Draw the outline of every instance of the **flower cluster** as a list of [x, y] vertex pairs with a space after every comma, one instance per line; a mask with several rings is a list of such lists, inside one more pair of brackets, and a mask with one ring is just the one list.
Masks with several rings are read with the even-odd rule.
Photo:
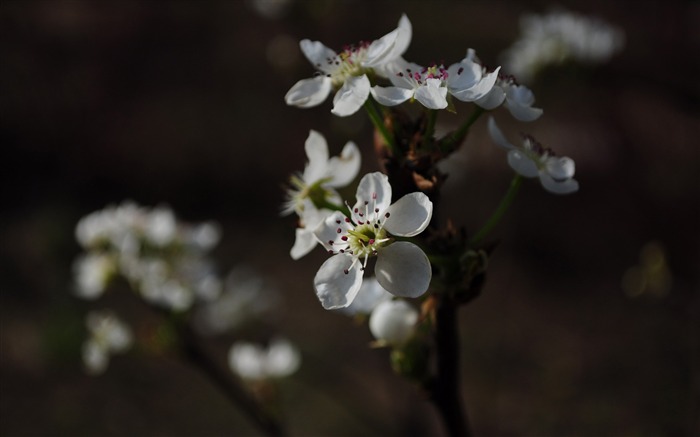
[[585, 64], [593, 64], [605, 62], [622, 48], [625, 39], [622, 31], [599, 19], [567, 11], [554, 11], [545, 15], [527, 14], [522, 16], [520, 21], [521, 37], [503, 55], [503, 60], [508, 69], [522, 80], [531, 81], [540, 70], [549, 65], [558, 65], [570, 60]]
[[109, 311], [92, 311], [86, 317], [86, 325], [89, 335], [83, 346], [82, 351], [83, 361], [86, 371], [90, 374], [96, 375], [104, 372], [108, 366], [111, 354], [122, 353], [131, 347], [133, 339], [131, 330], [126, 323], [119, 319], [116, 315]]
[[260, 344], [242, 341], [234, 343], [229, 350], [228, 359], [230, 370], [245, 380], [256, 381], [286, 377], [297, 371], [301, 362], [301, 355], [297, 348], [285, 338], [273, 338], [267, 347]]

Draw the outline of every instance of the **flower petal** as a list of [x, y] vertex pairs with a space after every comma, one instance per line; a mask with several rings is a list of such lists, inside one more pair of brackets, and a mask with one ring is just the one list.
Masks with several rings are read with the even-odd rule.
[[537, 165], [531, 159], [521, 152], [517, 150], [511, 150], [508, 154], [508, 162], [512, 169], [522, 176], [529, 178], [535, 177], [539, 175], [539, 171]]
[[290, 251], [290, 255], [292, 259], [297, 260], [301, 258], [313, 250], [313, 248], [319, 243], [312, 230], [308, 228], [296, 228], [296, 236], [294, 244]]
[[412, 336], [416, 329], [416, 324], [419, 318], [419, 312], [405, 300], [392, 300], [382, 302], [372, 311], [369, 322], [369, 327], [371, 332], [376, 339], [391, 345], [400, 345], [404, 343]]
[[394, 296], [381, 287], [375, 277], [370, 277], [364, 279], [357, 296], [356, 297], [351, 305], [341, 310], [341, 312], [349, 315], [362, 314], [370, 314], [378, 304], [384, 301], [389, 300]]
[[314, 130], [311, 130], [305, 142], [305, 150], [308, 160], [302, 176], [303, 181], [307, 184], [310, 185], [318, 181], [324, 177], [326, 173], [328, 162], [328, 149], [326, 140], [320, 133]]
[[451, 94], [461, 101], [472, 102], [482, 98], [489, 94], [494, 87], [497, 79], [500, 68], [499, 66], [496, 70], [481, 78], [479, 81], [469, 88], [452, 91]]
[[396, 106], [410, 99], [413, 95], [413, 90], [394, 86], [392, 87], [386, 87], [374, 86], [371, 90], [372, 95], [379, 104], [386, 106]]
[[404, 13], [399, 21], [397, 28], [384, 36], [372, 42], [368, 48], [366, 57], [362, 64], [364, 67], [375, 67], [390, 62], [399, 57], [405, 52], [409, 45], [412, 38], [412, 27], [410, 21]]
[[556, 181], [564, 181], [573, 177], [575, 173], [575, 163], [570, 157], [551, 157], [546, 160], [545, 165], [546, 172]]
[[569, 194], [578, 191], [579, 187], [578, 182], [574, 179], [568, 179], [564, 181], [557, 181], [547, 174], [543, 172], [540, 175], [540, 181], [543, 187], [548, 191], [555, 194]]
[[359, 171], [361, 163], [361, 157], [359, 149], [354, 142], [347, 142], [343, 149], [340, 156], [331, 158], [328, 163], [328, 173], [332, 178], [326, 185], [330, 187], [342, 187], [347, 185], [355, 179]]
[[486, 95], [478, 99], [473, 102], [479, 106], [487, 110], [492, 110], [499, 106], [505, 101], [506, 95], [501, 86], [495, 85]]
[[325, 249], [329, 251], [333, 250], [331, 241], [335, 242], [339, 240], [341, 232], [336, 231], [340, 228], [345, 228], [345, 217], [340, 211], [335, 211], [326, 218], [314, 228], [313, 233], [320, 244], [322, 244]]
[[425, 253], [414, 243], [399, 241], [382, 248], [378, 254], [375, 269], [375, 274], [381, 286], [388, 291], [396, 296], [403, 297], [417, 297], [425, 293], [429, 286], [432, 275], [431, 265]]
[[288, 105], [305, 108], [317, 106], [326, 100], [331, 91], [332, 83], [330, 78], [323, 76], [318, 76], [313, 78], [300, 80], [289, 90], [285, 96], [285, 101]]
[[[325, 309], [330, 309], [343, 308], [349, 306], [355, 298], [361, 286], [364, 271], [358, 267], [350, 269], [353, 262], [353, 256], [346, 254], [338, 254], [331, 257], [324, 262], [317, 273], [314, 279], [314, 285], [317, 296]], [[349, 269], [348, 273], [344, 272]]]
[[534, 108], [530, 106], [521, 105], [517, 103], [509, 102], [511, 101], [506, 100], [504, 106], [508, 109], [512, 116], [518, 120], [522, 121], [527, 122], [533, 121], [537, 119], [542, 115], [543, 111], [541, 108]]
[[535, 101], [534, 95], [530, 89], [523, 85], [510, 85], [506, 91], [506, 100], [504, 105], [516, 119], [527, 122], [535, 120], [541, 116], [544, 111], [540, 108], [533, 108], [532, 106]]
[[380, 172], [373, 172], [365, 175], [361, 180], [358, 186], [356, 193], [357, 202], [355, 207], [364, 209], [366, 201], [381, 211], [385, 211], [391, 203], [392, 189], [387, 176]]
[[515, 146], [508, 141], [500, 129], [497, 125], [493, 117], [489, 117], [487, 125], [489, 133], [493, 141], [499, 146], [508, 150], [515, 149]]
[[422, 232], [429, 225], [432, 215], [433, 205], [429, 198], [424, 193], [418, 192], [406, 194], [386, 210], [392, 215], [385, 220], [384, 228], [393, 235], [408, 237], [414, 236]]
[[335, 95], [333, 100], [334, 106], [331, 112], [336, 115], [341, 116], [348, 116], [353, 114], [359, 110], [368, 98], [370, 91], [370, 82], [366, 75], [356, 76], [347, 78], [342, 86]]
[[443, 109], [447, 107], [448, 103], [446, 99], [447, 92], [447, 88], [440, 86], [441, 80], [437, 79], [426, 79], [426, 85], [417, 88], [414, 95], [417, 100], [426, 107], [430, 109]]
[[300, 41], [300, 48], [306, 57], [314, 66], [316, 68], [323, 72], [328, 73], [334, 70], [333, 64], [329, 64], [329, 60], [334, 59], [337, 55], [334, 51], [318, 41], [313, 41], [306, 39]]

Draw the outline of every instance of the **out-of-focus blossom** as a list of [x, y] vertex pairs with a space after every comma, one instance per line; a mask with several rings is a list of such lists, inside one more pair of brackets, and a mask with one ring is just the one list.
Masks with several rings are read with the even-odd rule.
[[544, 15], [526, 14], [520, 18], [521, 37], [501, 56], [508, 71], [523, 81], [531, 81], [541, 69], [549, 65], [556, 65], [571, 61], [587, 64], [603, 63], [623, 48], [625, 37], [622, 31], [600, 19], [566, 11], [554, 11]]
[[75, 291], [76, 295], [82, 298], [90, 300], [100, 297], [104, 291], [110, 279], [115, 273], [117, 269], [117, 263], [113, 256], [101, 253], [89, 253], [76, 259], [73, 266], [75, 282]]
[[547, 191], [557, 194], [569, 194], [577, 191], [579, 187], [578, 183], [573, 177], [575, 173], [575, 163], [570, 157], [557, 157], [552, 150], [543, 147], [530, 136], [525, 136], [522, 145], [518, 147], [510, 143], [496, 124], [491, 116], [488, 121], [488, 129], [491, 137], [495, 143], [508, 151], [508, 164], [519, 174], [528, 178], [539, 177], [541, 184]]
[[296, 231], [296, 238], [290, 254], [293, 259], [299, 259], [311, 251], [318, 244], [312, 232], [332, 211], [322, 206], [328, 203], [341, 204], [341, 199], [335, 189], [343, 187], [350, 183], [356, 177], [361, 165], [361, 157], [358, 147], [352, 142], [346, 143], [339, 157], [329, 158], [328, 146], [324, 137], [312, 129], [305, 143], [305, 149], [308, 161], [302, 174], [292, 176], [291, 181], [292, 186], [287, 193], [287, 199], [283, 206], [282, 214], [287, 215], [296, 212], [299, 217], [299, 226]]
[[278, 19], [285, 15], [285, 14], [291, 5], [292, 0], [248, 0], [248, 4], [259, 14], [264, 17], [270, 19]]
[[405, 51], [410, 43], [412, 35], [411, 23], [406, 16], [402, 15], [397, 28], [391, 32], [372, 42], [362, 42], [357, 45], [348, 46], [339, 54], [318, 41], [304, 40], [300, 42], [301, 50], [314, 67], [318, 70], [319, 74], [313, 78], [300, 80], [285, 94], [285, 101], [289, 105], [305, 108], [317, 106], [326, 100], [331, 91], [337, 90], [333, 100], [333, 108], [331, 112], [339, 116], [350, 116], [360, 109], [369, 96], [371, 85], [367, 73], [382, 75], [382, 68], [400, 57]]
[[83, 345], [83, 349], [82, 353], [84, 365], [87, 372], [94, 375], [103, 373], [107, 368], [111, 354], [124, 352], [132, 345], [132, 334], [130, 328], [114, 314], [108, 311], [95, 311], [88, 313], [86, 319], [86, 325], [88, 330], [89, 336]]
[[249, 321], [261, 318], [279, 303], [280, 297], [278, 291], [270, 286], [261, 276], [247, 267], [240, 266], [231, 271], [225, 282], [225, 290], [218, 298], [205, 303], [196, 310], [194, 316], [194, 323], [198, 330], [204, 334], [210, 335], [222, 333], [236, 328]]
[[297, 348], [287, 340], [282, 338], [274, 338], [267, 347], [259, 344], [240, 341], [233, 344], [229, 351], [228, 359], [230, 369], [242, 379], [256, 381], [286, 377], [297, 371], [301, 362], [301, 356]]
[[369, 328], [374, 337], [381, 343], [393, 346], [399, 346], [407, 341], [414, 334], [419, 316], [418, 311], [406, 301], [402, 300], [387, 300], [378, 304], [371, 313], [369, 321]]
[[394, 295], [402, 297], [418, 297], [427, 291], [432, 275], [432, 270], [426, 254], [415, 244], [405, 241], [394, 241], [393, 236], [412, 237], [421, 233], [428, 225], [432, 216], [432, 203], [424, 193], [418, 192], [407, 194], [391, 205], [391, 186], [386, 175], [376, 172], [365, 175], [360, 182], [356, 194], [357, 202], [350, 210], [350, 219], [338, 211], [332, 214], [315, 231], [316, 237], [332, 255], [320, 268], [314, 279], [316, 293], [324, 308], [331, 309], [347, 307], [353, 302], [361, 287], [365, 269], [369, 256], [376, 256], [375, 275], [382, 287]]

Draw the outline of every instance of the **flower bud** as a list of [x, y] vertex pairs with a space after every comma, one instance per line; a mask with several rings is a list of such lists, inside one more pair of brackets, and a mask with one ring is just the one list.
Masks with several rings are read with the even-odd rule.
[[397, 346], [403, 344], [413, 335], [418, 317], [418, 311], [404, 300], [392, 300], [382, 302], [375, 308], [370, 317], [369, 324], [370, 330], [376, 339], [389, 345]]

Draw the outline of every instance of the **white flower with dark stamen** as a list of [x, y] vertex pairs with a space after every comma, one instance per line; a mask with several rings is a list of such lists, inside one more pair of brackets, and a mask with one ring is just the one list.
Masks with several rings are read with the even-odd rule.
[[287, 200], [283, 206], [282, 215], [287, 215], [296, 212], [299, 217], [300, 225], [296, 231], [296, 238], [290, 254], [293, 259], [298, 259], [309, 253], [318, 244], [312, 232], [332, 211], [321, 206], [326, 203], [341, 204], [342, 200], [334, 188], [344, 187], [357, 177], [361, 163], [361, 156], [358, 148], [352, 141], [346, 144], [338, 157], [329, 158], [328, 146], [324, 137], [318, 132], [311, 130], [305, 144], [305, 150], [308, 158], [308, 162], [302, 174], [292, 176], [291, 181], [292, 188], [287, 191]]
[[396, 29], [379, 39], [372, 42], [362, 42], [357, 45], [347, 46], [341, 53], [337, 53], [320, 42], [304, 39], [299, 43], [303, 53], [319, 72], [316, 77], [299, 81], [286, 93], [285, 100], [288, 105], [306, 108], [316, 106], [324, 102], [332, 90], [337, 90], [333, 102], [334, 106], [331, 112], [339, 116], [348, 116], [356, 113], [369, 97], [371, 83], [366, 74], [371, 73], [382, 75], [382, 67], [400, 57], [408, 47], [412, 36], [412, 27], [407, 17], [403, 14]]
[[417, 64], [399, 60], [388, 67], [389, 79], [393, 86], [388, 87], [374, 86], [371, 91], [374, 98], [381, 104], [387, 106], [395, 106], [407, 101], [417, 100], [424, 106], [430, 109], [443, 109], [447, 107], [448, 103], [446, 98], [448, 89], [445, 85], [449, 73], [443, 66], [434, 65], [429, 67], [424, 67]]
[[380, 285], [395, 296], [406, 297], [418, 297], [427, 291], [432, 275], [430, 262], [424, 252], [415, 244], [405, 241], [396, 241], [395, 237], [413, 237], [422, 232], [428, 225], [432, 216], [432, 203], [425, 194], [418, 192], [407, 194], [391, 205], [391, 186], [386, 175], [377, 172], [364, 175], [357, 189], [357, 203], [350, 209], [350, 218], [337, 211], [328, 217], [315, 231], [316, 237], [333, 256], [323, 263], [314, 280], [316, 293], [324, 308], [331, 309], [347, 307], [353, 302], [360, 289], [369, 257], [376, 257], [375, 275]]
[[541, 184], [547, 191], [557, 194], [567, 194], [577, 192], [579, 185], [573, 177], [575, 173], [575, 163], [570, 157], [557, 157], [551, 149], [544, 148], [530, 136], [525, 136], [521, 147], [517, 147], [509, 142], [491, 116], [488, 121], [488, 128], [491, 137], [496, 144], [508, 150], [508, 164], [519, 174], [528, 178], [539, 177]]
[[369, 328], [374, 337], [381, 343], [394, 346], [399, 346], [406, 342], [414, 334], [419, 317], [418, 311], [404, 300], [388, 300], [382, 302], [372, 311], [369, 321]]

